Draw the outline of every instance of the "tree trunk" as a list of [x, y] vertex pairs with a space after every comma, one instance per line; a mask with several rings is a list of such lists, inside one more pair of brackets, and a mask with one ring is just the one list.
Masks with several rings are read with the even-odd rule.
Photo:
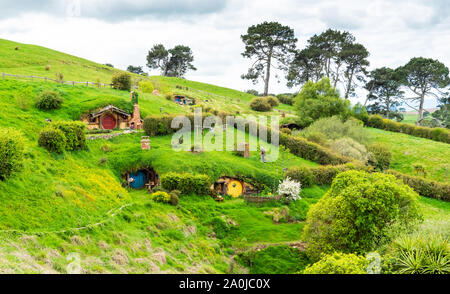
[[386, 110], [386, 114], [388, 119], [390, 118], [390, 100], [388, 95], [386, 102], [386, 106], [387, 106]]
[[268, 59], [266, 69], [265, 85], [264, 90], [264, 96], [268, 96], [269, 86], [270, 75], [271, 61], [271, 57], [272, 59], [271, 52], [268, 57]]
[[352, 72], [351, 72], [347, 86], [346, 92], [345, 95], [345, 99], [348, 99], [349, 98], [350, 88], [351, 90], [351, 85], [353, 77], [353, 69]]
[[420, 125], [423, 118], [423, 109], [425, 93], [423, 90], [420, 98], [419, 113], [418, 122], [417, 120], [417, 125]]

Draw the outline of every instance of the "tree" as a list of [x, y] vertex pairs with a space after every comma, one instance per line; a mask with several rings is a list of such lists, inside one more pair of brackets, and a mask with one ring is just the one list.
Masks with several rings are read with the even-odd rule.
[[127, 71], [133, 73], [138, 74], [140, 75], [144, 73], [143, 68], [142, 66], [135, 66], [129, 65], [127, 69]]
[[439, 109], [432, 114], [432, 117], [438, 121], [440, 125], [446, 128], [450, 128], [450, 96], [446, 97], [443, 97], [438, 100], [440, 104], [438, 105]]
[[241, 76], [241, 78], [251, 80], [256, 84], [259, 78], [264, 78], [264, 96], [268, 96], [269, 86], [269, 82], [271, 74], [271, 66], [275, 67], [272, 62], [277, 60], [279, 68], [283, 67], [287, 64], [288, 54], [294, 51], [297, 40], [294, 35], [294, 30], [287, 26], [284, 26], [277, 22], [266, 22], [249, 27], [246, 35], [241, 35], [241, 39], [245, 45], [245, 52], [241, 54], [243, 57], [256, 60], [249, 69], [247, 74]]
[[[437, 60], [429, 58], [417, 57], [412, 59], [404, 66], [399, 68], [398, 70], [401, 75], [402, 84], [408, 88], [416, 96], [407, 98], [403, 98], [406, 104], [420, 113], [417, 122], [418, 126], [423, 119], [424, 105], [425, 98], [430, 96], [438, 99], [445, 94], [441, 91], [450, 84], [449, 69], [442, 63]], [[409, 103], [417, 104], [413, 106]]]
[[393, 118], [398, 118], [402, 115], [398, 112], [398, 107], [402, 105], [401, 101], [404, 93], [401, 89], [401, 80], [398, 72], [390, 68], [384, 67], [373, 70], [370, 74], [370, 80], [365, 84], [365, 89], [369, 91], [366, 102], [373, 102], [367, 106], [368, 111], [373, 114], [380, 114], [390, 119]]
[[299, 125], [306, 127], [318, 119], [325, 117], [331, 117], [335, 115], [339, 115], [343, 118], [346, 118], [350, 113], [350, 101], [340, 98], [339, 91], [332, 87], [328, 78], [323, 78], [320, 82], [314, 83], [310, 81], [306, 83], [295, 99], [295, 107], [297, 111]]
[[302, 85], [309, 81], [318, 82], [322, 77], [322, 64], [320, 55], [320, 51], [316, 48], [309, 47], [302, 50], [298, 50], [295, 54], [293, 59], [289, 66], [288, 72], [286, 78], [288, 82], [287, 85], [290, 88], [298, 85]]
[[147, 66], [151, 69], [159, 69], [162, 75], [166, 76], [179, 77], [183, 77], [188, 70], [196, 70], [192, 63], [194, 59], [192, 51], [188, 46], [178, 45], [172, 49], [166, 50], [163, 44], [154, 45], [149, 52], [147, 58]]
[[367, 75], [367, 68], [370, 64], [367, 59], [369, 55], [368, 51], [363, 45], [359, 44], [351, 43], [353, 44], [346, 44], [344, 47], [340, 57], [345, 64], [345, 69], [343, 75], [344, 84], [345, 92], [345, 98], [348, 99], [350, 94], [354, 94], [356, 86], [354, 80], [363, 81], [365, 75]]
[[338, 251], [345, 253], [357, 253], [362, 254], [370, 251], [390, 241], [393, 235], [404, 230], [412, 229], [420, 219], [420, 211], [417, 194], [408, 186], [404, 184], [393, 176], [382, 173], [370, 173], [355, 171], [348, 171], [339, 174], [333, 181], [331, 188], [319, 202], [311, 206], [307, 216], [306, 224], [303, 231], [303, 237], [307, 244], [307, 253], [311, 260], [317, 260], [322, 253], [331, 253]]
[[356, 84], [354, 80], [362, 81], [369, 63], [367, 59], [369, 53], [364, 46], [355, 42], [355, 37], [348, 32], [329, 29], [319, 35], [315, 35], [309, 39], [305, 49], [297, 51], [289, 66], [287, 73], [288, 87], [305, 84], [308, 81], [316, 82], [323, 77], [327, 77], [335, 88], [337, 87], [339, 82], [342, 82], [345, 90], [345, 98], [348, 98], [354, 92]]

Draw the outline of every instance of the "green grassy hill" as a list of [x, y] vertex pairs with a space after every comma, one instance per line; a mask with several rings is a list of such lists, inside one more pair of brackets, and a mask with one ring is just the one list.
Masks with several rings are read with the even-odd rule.
[[[87, 150], [54, 155], [37, 145], [38, 132], [47, 125], [46, 119], [67, 121], [78, 120], [83, 113], [110, 104], [132, 112], [129, 92], [103, 88], [64, 85], [42, 81], [16, 80], [8, 78], [0, 81], [0, 114], [1, 128], [15, 128], [25, 136], [25, 158], [22, 170], [0, 184], [0, 273], [66, 273], [73, 260], [73, 253], [79, 255], [82, 273], [293, 273], [310, 263], [302, 252], [287, 245], [301, 241], [304, 222], [310, 205], [315, 203], [328, 191], [327, 185], [302, 189], [302, 200], [286, 205], [275, 203], [259, 206], [245, 203], [242, 199], [227, 198], [222, 204], [202, 195], [183, 195], [177, 207], [151, 201], [146, 191], [129, 190], [121, 186], [123, 172], [142, 167], [152, 167], [161, 175], [170, 171], [204, 173], [215, 179], [224, 175], [257, 178], [271, 189], [282, 177], [283, 169], [295, 166], [316, 166], [317, 164], [295, 156], [280, 147], [280, 158], [275, 162], [261, 164], [258, 152], [253, 152], [248, 160], [229, 152], [175, 152], [171, 147], [171, 136], [151, 137], [151, 150], [141, 150], [140, 143], [142, 133], [124, 135], [107, 141], [102, 139], [89, 141]], [[54, 77], [55, 72], [62, 72], [66, 79], [109, 82], [113, 69], [86, 60], [37, 46], [20, 44], [0, 39], [0, 72]], [[160, 107], [166, 113], [190, 113], [192, 109], [166, 100], [164, 93], [184, 94], [197, 99], [202, 105], [234, 114], [255, 114], [247, 105], [254, 96], [231, 89], [176, 78], [150, 77], [163, 96], [140, 93], [139, 105], [143, 116], [160, 114]], [[447, 230], [449, 203], [421, 198], [421, 205], [427, 220], [423, 230]], [[61, 109], [48, 112], [39, 111], [34, 106], [34, 97], [44, 90], [60, 91], [64, 101]], [[252, 267], [236, 257], [247, 250], [267, 247], [272, 249], [258, 251]], [[436, 155], [443, 147], [419, 142], [435, 156], [445, 163], [446, 154]], [[291, 222], [273, 222], [273, 215], [283, 210], [288, 208]], [[401, 150], [394, 149], [394, 164], [399, 170], [409, 172], [402, 164]], [[438, 163], [434, 163], [437, 169], [431, 173], [434, 178], [441, 179], [443, 175]], [[281, 105], [278, 110], [289, 113], [291, 106]], [[419, 143], [409, 141], [407, 135], [408, 149]], [[394, 138], [390, 138], [389, 144], [398, 144]], [[276, 109], [268, 114], [281, 114]], [[133, 74], [134, 79], [144, 78]], [[49, 63], [50, 71], [44, 69]], [[388, 133], [394, 137], [401, 134]]]

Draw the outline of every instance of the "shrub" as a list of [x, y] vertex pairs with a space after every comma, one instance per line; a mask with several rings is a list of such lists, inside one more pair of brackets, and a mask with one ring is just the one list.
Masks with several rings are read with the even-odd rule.
[[139, 88], [142, 92], [147, 93], [152, 93], [154, 89], [153, 84], [149, 81], [148, 81], [143, 80], [139, 82]]
[[418, 195], [409, 187], [400, 183], [392, 176], [379, 173], [370, 174], [356, 171], [349, 171], [340, 174], [335, 178], [329, 191], [317, 204], [312, 205], [307, 215], [306, 225], [304, 229], [304, 239], [307, 244], [307, 252], [312, 260], [317, 260], [321, 253], [331, 253], [335, 251], [340, 251], [346, 253], [362, 253], [367, 252], [389, 241], [393, 229], [409, 229], [415, 225], [420, 218], [418, 204]]
[[392, 153], [385, 145], [378, 143], [374, 143], [370, 145], [369, 145], [367, 149], [370, 153], [371, 155], [369, 158], [369, 164], [373, 166], [377, 169], [381, 171], [383, 171], [389, 169], [391, 162], [392, 157]]
[[430, 235], [432, 236], [403, 237], [393, 243], [392, 250], [387, 256], [392, 260], [392, 269], [394, 273], [403, 274], [450, 274], [450, 245], [447, 239], [437, 235]]
[[165, 98], [170, 101], [172, 101], [174, 98], [174, 94], [172, 92], [168, 92], [167, 94], [166, 92]]
[[170, 201], [169, 201], [172, 206], [177, 206], [179, 203], [179, 196], [176, 194], [172, 193], [168, 194], [170, 195]]
[[368, 120], [367, 125], [374, 128], [383, 128], [384, 124], [383, 123], [383, 117], [380, 115], [371, 115]]
[[163, 188], [170, 191], [174, 190], [178, 190], [184, 195], [194, 194], [201, 195], [209, 195], [211, 192], [210, 188], [211, 186], [211, 181], [207, 175], [199, 174], [182, 173], [182, 174], [172, 172], [161, 176], [161, 184]]
[[334, 140], [343, 138], [347, 137], [352, 139], [360, 143], [368, 142], [368, 134], [360, 122], [353, 119], [350, 119], [345, 122], [343, 122], [339, 117], [335, 116], [333, 117], [320, 119], [311, 124], [311, 125], [300, 132], [301, 135], [307, 138], [315, 134], [323, 134], [327, 139]]
[[46, 71], [50, 71], [51, 67], [50, 65], [46, 65], [45, 69]]
[[292, 179], [288, 177], [287, 177], [281, 182], [280, 180], [280, 183], [278, 187], [278, 194], [285, 197], [286, 202], [296, 201], [301, 199], [300, 195], [301, 189], [301, 183]]
[[279, 106], [280, 102], [277, 97], [272, 96], [268, 96], [266, 97], [265, 98], [267, 103], [268, 103], [273, 107]]
[[21, 133], [15, 130], [11, 129], [0, 129], [0, 180], [3, 180], [9, 177], [15, 172], [19, 171], [22, 167], [23, 158], [24, 154], [24, 141], [23, 137]]
[[369, 115], [365, 106], [358, 102], [352, 109], [351, 111], [351, 115], [355, 118], [363, 122], [363, 123], [367, 123], [368, 119], [369, 119]]
[[160, 191], [153, 193], [151, 196], [152, 200], [156, 202], [165, 203], [169, 203], [171, 201], [171, 197], [168, 193], [161, 191]]
[[280, 132], [290, 135], [292, 134], [292, 130], [288, 128], [282, 128], [281, 127]]
[[272, 107], [271, 104], [268, 103], [266, 99], [262, 98], [253, 98], [250, 103], [250, 107], [251, 109], [256, 111], [263, 112], [270, 111]]
[[123, 72], [116, 72], [112, 77], [112, 82], [113, 88], [119, 90], [123, 90], [130, 91], [131, 89], [131, 76], [129, 73]]
[[71, 122], [65, 121], [59, 122], [53, 122], [51, 125], [52, 127], [60, 130], [64, 133], [65, 137], [65, 148], [69, 151], [82, 150], [87, 148], [86, 136], [85, 132], [86, 126], [84, 123], [75, 121]]
[[291, 105], [291, 107], [294, 103], [294, 98], [291, 96], [286, 95], [282, 94], [278, 95], [277, 96], [277, 97], [280, 103], [288, 105]]
[[314, 175], [311, 169], [307, 167], [293, 167], [286, 172], [285, 177], [293, 179], [301, 183], [301, 186], [305, 188], [310, 187], [314, 185], [315, 181]]
[[45, 148], [46, 149], [51, 152], [59, 153], [63, 153], [66, 148], [66, 138], [63, 132], [59, 129], [58, 129], [51, 127], [47, 127], [40, 132], [38, 141], [38, 145]]
[[319, 261], [307, 267], [303, 272], [305, 274], [366, 274], [368, 262], [364, 257], [353, 254], [347, 254], [336, 252], [332, 254], [324, 254]]
[[350, 103], [348, 100], [341, 98], [338, 91], [331, 86], [329, 79], [325, 78], [316, 83], [309, 81], [303, 86], [302, 90], [295, 99], [295, 107], [297, 111], [298, 119], [298, 124], [304, 127], [306, 127], [318, 119], [325, 117], [331, 117], [337, 115], [344, 119], [346, 119], [350, 114]]
[[364, 145], [360, 144], [352, 139], [350, 138], [342, 138], [337, 140], [336, 140], [331, 143], [331, 150], [336, 153], [344, 156], [353, 158], [362, 162], [365, 163], [369, 160], [369, 155]]
[[55, 91], [43, 91], [37, 98], [37, 100], [35, 104], [35, 107], [41, 110], [46, 111], [53, 110], [61, 108], [63, 101], [59, 93]]

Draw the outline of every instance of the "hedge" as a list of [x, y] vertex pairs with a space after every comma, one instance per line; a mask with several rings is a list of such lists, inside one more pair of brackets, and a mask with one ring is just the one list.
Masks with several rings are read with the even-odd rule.
[[[369, 172], [373, 172], [374, 168], [370, 166], [366, 166], [358, 162], [353, 162], [342, 165], [330, 166], [321, 166], [312, 168], [308, 167], [300, 167], [302, 168], [294, 167], [288, 169], [284, 176], [289, 177], [300, 182], [304, 188], [314, 185], [331, 185], [335, 177], [340, 173], [351, 170], [357, 170]], [[420, 195], [424, 197], [432, 198], [449, 202], [450, 200], [450, 184], [443, 183], [419, 177], [407, 175], [401, 173], [393, 170], [389, 170], [385, 173], [391, 174], [402, 180], [407, 185]], [[310, 176], [311, 172], [313, 174], [312, 181]]]
[[[322, 146], [299, 137], [295, 137], [287, 134], [278, 132], [280, 146], [281, 145], [285, 146], [289, 151], [291, 153], [302, 158], [324, 165], [337, 165], [351, 162], [353, 159], [335, 154], [330, 150]], [[152, 136], [168, 135], [177, 131], [177, 129], [172, 129], [171, 126], [172, 121], [176, 116], [150, 116], [144, 119], [144, 125], [143, 127], [147, 135]], [[271, 142], [272, 134], [271, 128], [267, 127], [267, 133], [268, 141]], [[190, 120], [192, 125], [194, 121], [194, 115], [185, 115]], [[246, 127], [246, 133], [250, 130], [247, 122]], [[203, 119], [211, 114], [204, 114]], [[237, 118], [236, 120], [243, 118]]]
[[333, 165], [321, 166], [312, 168], [310, 167], [292, 167], [285, 173], [285, 177], [289, 177], [300, 182], [302, 185], [302, 187], [309, 187], [315, 185], [331, 185], [335, 177], [340, 173], [351, 170], [365, 171], [369, 172], [373, 171], [373, 167], [364, 165], [364, 164], [355, 161], [355, 162], [339, 165], [331, 166]]
[[379, 115], [370, 115], [368, 120], [366, 126], [385, 130], [393, 132], [397, 132], [406, 134], [417, 137], [424, 138], [446, 143], [450, 143], [450, 130], [443, 128], [433, 128], [417, 126], [410, 124], [396, 122], [389, 119], [385, 119]]
[[205, 195], [209, 195], [211, 192], [210, 188], [212, 184], [209, 176], [202, 174], [180, 173], [182, 174], [171, 172], [161, 176], [161, 187], [169, 191], [177, 190], [186, 195], [192, 194]]
[[415, 176], [407, 175], [398, 172], [393, 170], [388, 170], [387, 173], [391, 174], [402, 180], [405, 184], [409, 186], [419, 194], [422, 196], [436, 199], [449, 202], [450, 200], [450, 184], [443, 183]]

